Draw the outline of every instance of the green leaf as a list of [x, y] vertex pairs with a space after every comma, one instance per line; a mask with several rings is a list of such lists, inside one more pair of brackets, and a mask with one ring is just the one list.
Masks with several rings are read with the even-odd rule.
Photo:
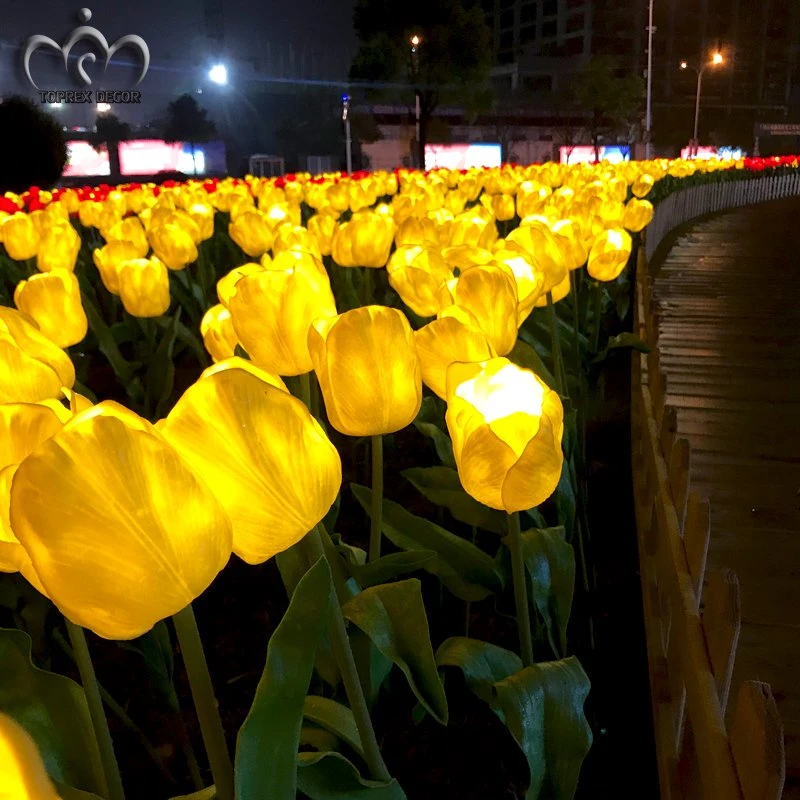
[[304, 724], [301, 729], [299, 744], [302, 751], [311, 748], [319, 752], [335, 751], [339, 748], [340, 742], [336, 735], [329, 731], [311, 724]]
[[235, 764], [237, 800], [255, 800], [260, 797], [275, 800], [295, 800], [297, 789], [297, 770], [295, 761], [299, 743], [305, 697], [312, 674], [316, 650], [327, 627], [332, 593], [332, 580], [330, 570], [324, 558], [320, 558], [299, 581], [285, 614], [269, 641], [264, 671], [257, 688], [253, 704], [238, 734]]
[[412, 550], [386, 555], [370, 563], [362, 565], [351, 564], [350, 568], [358, 583], [364, 588], [391, 581], [400, 576], [425, 568], [432, 560], [437, 558], [437, 553], [430, 550]]
[[555, 380], [536, 349], [524, 340], [532, 339], [529, 334], [520, 332], [520, 336], [511, 352], [506, 357], [518, 366], [531, 370], [544, 381], [547, 385], [551, 387], [555, 386]]
[[553, 497], [557, 509], [558, 521], [565, 529], [570, 537], [574, 530], [577, 508], [577, 500], [572, 481], [569, 459], [565, 458], [562, 465], [562, 472]]
[[84, 791], [100, 793], [103, 787], [98, 784], [96, 776], [102, 775], [102, 766], [83, 688], [67, 677], [40, 669], [31, 662], [31, 638], [20, 630], [0, 629], [0, 708], [24, 728], [34, 740], [41, 754], [48, 774], [55, 780]]
[[501, 647], [482, 641], [465, 637], [453, 637], [443, 642], [436, 654], [436, 662], [440, 667], [453, 666], [461, 669], [468, 687], [480, 698], [490, 704], [493, 700], [493, 687], [496, 682], [506, 678], [522, 669], [522, 661], [516, 654]]
[[456, 470], [445, 466], [439, 467], [405, 469], [402, 473], [425, 497], [435, 504], [446, 507], [455, 519], [466, 524], [497, 533], [504, 533], [506, 529], [506, 515], [482, 504], [473, 498], [463, 489]]
[[133, 377], [134, 367], [122, 355], [112, 332], [103, 319], [99, 312], [86, 293], [82, 290], [81, 297], [83, 306], [86, 313], [90, 329], [97, 340], [99, 349], [106, 357], [121, 385], [127, 386]]
[[217, 795], [215, 786], [212, 786], [202, 789], [187, 795], [178, 796], [170, 799], [173, 800], [216, 800]]
[[628, 347], [643, 353], [649, 353], [650, 349], [646, 343], [636, 334], [629, 332], [624, 332], [609, 338], [607, 346], [608, 350]]
[[571, 610], [575, 578], [575, 557], [573, 547], [565, 541], [564, 527], [542, 529], [533, 529], [522, 532], [522, 545], [525, 564], [532, 586], [532, 602], [545, 625], [551, 647], [557, 656], [566, 654], [566, 633]]
[[175, 369], [173, 354], [180, 314], [180, 308], [178, 308], [169, 327], [164, 333], [147, 370], [145, 382], [147, 407], [153, 411], [156, 418], [160, 418], [164, 412], [174, 386]]
[[177, 711], [179, 704], [173, 681], [173, 675], [174, 665], [172, 644], [167, 626], [164, 621], [160, 621], [148, 632], [142, 636], [130, 641], [119, 643], [122, 648], [139, 654], [144, 661], [148, 672], [160, 694], [172, 710]]
[[446, 725], [448, 716], [446, 696], [438, 673], [430, 640], [427, 618], [421, 593], [421, 584], [416, 578], [368, 588], [348, 601], [342, 608], [344, 616], [367, 634], [377, 649], [401, 669], [408, 681], [410, 687], [426, 710], [439, 722]]
[[[485, 599], [490, 593], [502, 591], [502, 579], [492, 558], [470, 542], [429, 521], [411, 514], [396, 503], [384, 499], [383, 505], [382, 530], [388, 539], [399, 548], [410, 551], [435, 551], [438, 557], [425, 562], [426, 571], [439, 577], [444, 585], [461, 600], [476, 601]], [[351, 483], [353, 493], [366, 512], [370, 513], [371, 489]]]
[[437, 398], [428, 396], [423, 399], [420, 410], [413, 424], [418, 431], [432, 440], [438, 457], [444, 466], [456, 467], [451, 441], [444, 428], [444, 414], [437, 406]]
[[357, 628], [353, 628], [349, 633], [351, 644], [365, 696], [370, 707], [375, 703], [384, 682], [391, 672], [393, 666], [392, 661], [383, 655], [375, 646], [367, 634]]
[[301, 792], [312, 800], [406, 800], [406, 796], [396, 780], [386, 783], [364, 779], [353, 764], [341, 754], [334, 752], [317, 753], [303, 752], [297, 755], [298, 768], [298, 784]]
[[572, 800], [576, 790], [582, 763], [592, 744], [592, 732], [582, 709], [590, 688], [589, 680], [577, 659], [571, 657], [564, 660], [542, 663], [528, 667], [496, 683], [493, 709], [505, 723], [525, 755], [530, 771], [531, 783], [524, 800]]
[[305, 698], [304, 709], [304, 718], [334, 734], [348, 745], [363, 758], [363, 749], [353, 713], [351, 709], [333, 700], [319, 696], [309, 696]]

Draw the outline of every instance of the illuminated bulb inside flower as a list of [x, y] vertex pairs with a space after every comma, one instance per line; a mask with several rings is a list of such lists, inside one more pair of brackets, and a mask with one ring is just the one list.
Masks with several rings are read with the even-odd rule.
[[492, 375], [482, 371], [475, 378], [462, 383], [455, 389], [455, 394], [469, 403], [483, 415], [485, 422], [489, 424], [518, 413], [522, 413], [538, 419], [541, 415], [544, 396], [544, 388], [531, 371], [521, 369], [513, 364], [508, 364]]

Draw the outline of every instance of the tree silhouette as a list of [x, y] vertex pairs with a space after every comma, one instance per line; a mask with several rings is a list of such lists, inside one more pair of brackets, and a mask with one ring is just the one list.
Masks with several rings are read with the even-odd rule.
[[112, 179], [119, 180], [121, 175], [119, 152], [118, 146], [120, 142], [130, 139], [132, 134], [130, 126], [112, 114], [102, 114], [97, 117], [95, 128], [89, 137], [89, 141], [95, 150], [99, 151], [105, 148], [109, 156], [110, 175]]
[[644, 96], [644, 82], [642, 78], [629, 72], [621, 73], [614, 58], [599, 56], [594, 58], [574, 79], [571, 85], [574, 100], [587, 115], [587, 125], [595, 150], [595, 158], [598, 159], [601, 137], [615, 135], [627, 129], [640, 113]]
[[188, 142], [190, 146], [193, 164], [193, 173], [197, 173], [195, 158], [195, 145], [201, 143], [209, 141], [217, 135], [216, 127], [212, 120], [208, 119], [208, 112], [198, 104], [190, 94], [184, 94], [168, 105], [167, 114], [162, 135], [167, 142]]
[[[350, 78], [355, 81], [385, 82], [407, 84], [410, 88], [405, 94], [410, 98], [418, 93], [420, 100], [420, 129], [419, 154], [423, 153], [433, 112], [440, 104], [455, 103], [463, 106], [470, 114], [489, 105], [488, 79], [491, 62], [490, 31], [486, 25], [480, 4], [472, 0], [358, 0], [354, 14], [354, 25], [359, 41], [359, 48], [350, 70]], [[421, 37], [416, 52], [412, 55], [410, 40], [413, 35]]]
[[8, 191], [20, 193], [34, 185], [43, 188], [50, 188], [59, 180], [67, 161], [66, 141], [61, 127], [55, 119], [25, 98], [13, 96], [0, 104], [0, 128], [3, 132], [3, 146], [0, 150], [0, 194]]

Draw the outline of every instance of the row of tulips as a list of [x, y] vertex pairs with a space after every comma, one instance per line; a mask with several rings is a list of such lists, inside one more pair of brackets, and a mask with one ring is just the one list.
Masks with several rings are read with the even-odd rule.
[[[639, 344], [628, 335], [604, 339], [602, 319], [610, 306], [625, 317], [627, 271], [636, 240], [654, 214], [648, 197], [665, 180], [717, 178], [755, 168], [743, 162], [651, 162], [566, 166], [551, 164], [485, 170], [383, 173], [232, 180], [31, 192], [0, 201], [3, 298], [0, 314], [0, 570], [19, 573], [61, 613], [84, 688], [70, 687], [76, 719], [88, 719], [81, 766], [71, 770], [51, 728], [31, 725], [29, 708], [0, 708], [0, 763], [21, 797], [73, 797], [76, 789], [116, 800], [125, 795], [83, 630], [117, 641], [150, 635], [172, 617], [189, 679], [215, 785], [204, 789], [190, 767], [198, 797], [283, 798], [406, 797], [384, 762], [371, 714], [391, 665], [398, 666], [422, 709], [444, 725], [449, 715], [441, 674], [446, 667], [460, 667], [469, 686], [504, 721], [531, 768], [526, 798], [572, 798], [592, 735], [582, 708], [590, 686], [566, 638], [576, 574], [588, 589], [584, 435], [589, 381], [610, 349]], [[266, 665], [231, 761], [191, 606], [234, 555], [251, 565], [276, 558], [291, 600], [269, 643]], [[518, 653], [465, 635], [449, 637], [433, 650], [420, 579], [439, 582], [469, 605], [512, 591], [519, 639]], [[443, 507], [456, 533], [384, 497], [384, 443], [411, 426], [431, 441], [439, 463], [403, 473], [428, 500]], [[367, 551], [347, 543], [331, 529], [342, 494], [344, 437], [364, 437], [371, 452], [370, 486], [349, 487], [370, 518]], [[502, 546], [480, 547], [484, 531], [502, 534]], [[767, 167], [796, 169], [796, 160]]]

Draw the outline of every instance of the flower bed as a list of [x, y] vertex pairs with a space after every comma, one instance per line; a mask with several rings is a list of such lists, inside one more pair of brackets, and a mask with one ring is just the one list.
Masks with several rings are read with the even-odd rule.
[[[393, 747], [393, 725], [402, 716], [404, 737], [425, 743], [458, 736], [447, 721], [464, 718], [465, 688], [476, 696], [483, 723], [517, 749], [485, 792], [510, 789], [531, 798], [573, 798], [593, 734], [583, 710], [590, 682], [574, 652], [592, 637], [587, 614], [571, 619], [573, 596], [591, 592], [585, 436], [590, 397], [610, 353], [645, 344], [627, 332], [610, 335], [611, 321], [628, 317], [632, 257], [657, 201], [680, 186], [798, 168], [796, 158], [721, 162], [662, 161], [566, 166], [550, 164], [489, 170], [379, 173], [136, 185], [30, 192], [0, 199], [1, 411], [7, 445], [0, 473], [0, 570], [22, 576], [5, 579], [4, 606], [18, 629], [0, 631], [3, 658], [14, 665], [0, 682], [2, 736], [22, 777], [117, 800], [125, 790], [113, 755], [119, 729], [137, 738], [163, 795], [198, 790], [197, 798], [397, 798], [426, 796], [409, 770], [415, 742]], [[232, 574], [219, 602], [256, 608], [231, 642], [204, 641], [213, 664], [216, 647], [259, 652], [261, 680], [250, 680], [244, 720], [216, 704], [191, 603]], [[140, 694], [134, 720], [106, 693], [115, 739], [110, 736], [83, 629], [122, 645], [92, 642], [92, 650], [136, 655], [154, 692], [152, 715]], [[168, 617], [173, 620], [207, 756], [196, 756], [179, 711], [187, 695], [174, 681]], [[255, 593], [251, 574], [278, 580], [289, 607]], [[30, 665], [31, 651], [39, 663], [76, 665], [83, 686]], [[151, 747], [143, 720], [157, 721], [167, 754]], [[265, 627], [258, 608], [283, 612]], [[233, 760], [226, 743], [238, 730]]]

